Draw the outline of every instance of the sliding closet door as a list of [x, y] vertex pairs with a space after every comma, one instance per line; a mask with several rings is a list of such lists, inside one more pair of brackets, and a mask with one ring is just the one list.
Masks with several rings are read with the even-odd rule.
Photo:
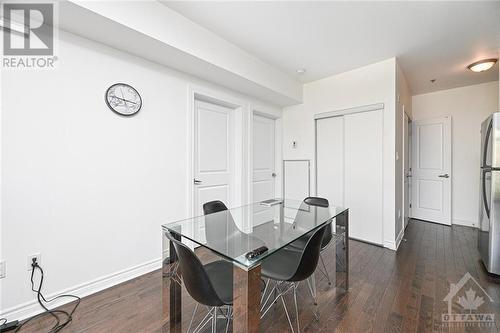
[[378, 244], [383, 244], [382, 196], [383, 192], [382, 184], [383, 128], [382, 110], [344, 115], [345, 169], [345, 206], [349, 208], [350, 220], [350, 237]]
[[316, 192], [318, 196], [327, 198], [332, 205], [344, 206], [344, 121], [343, 116], [335, 117], [319, 119], [316, 121], [317, 145], [317, 164], [316, 169], [317, 175]]

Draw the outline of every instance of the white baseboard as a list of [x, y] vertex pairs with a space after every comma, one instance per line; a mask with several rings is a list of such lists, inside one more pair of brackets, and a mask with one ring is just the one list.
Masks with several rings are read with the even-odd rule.
[[[61, 294], [70, 294], [81, 297], [85, 297], [111, 287], [161, 268], [161, 258], [160, 258], [114, 273], [99, 278], [64, 290], [59, 291], [50, 295], [45, 295], [48, 299]], [[4, 312], [0, 313], [0, 317], [4, 317], [9, 319], [9, 321], [16, 320], [22, 320], [43, 312], [43, 310], [35, 299], [7, 309]], [[51, 307], [52, 309], [73, 301], [71, 298], [62, 298], [51, 303]]]
[[404, 233], [404, 229], [402, 229], [397, 237], [395, 241], [389, 240], [384, 240], [383, 245], [384, 247], [389, 249], [395, 251], [397, 250], [402, 240]]
[[461, 226], [477, 227], [477, 223], [476, 223], [472, 221], [465, 220], [459, 219], [452, 219], [452, 224], [463, 225]]
[[396, 251], [399, 247], [403, 238], [404, 234], [404, 228], [402, 228], [399, 234], [396, 239], [396, 249], [395, 249]]
[[384, 248], [387, 248], [391, 250], [396, 251], [397, 247], [396, 249], [396, 243], [397, 242], [393, 241], [384, 240], [383, 245]]

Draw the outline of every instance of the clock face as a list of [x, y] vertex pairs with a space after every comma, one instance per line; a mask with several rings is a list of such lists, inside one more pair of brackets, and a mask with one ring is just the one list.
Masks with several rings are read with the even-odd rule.
[[138, 92], [134, 88], [129, 85], [121, 83], [117, 83], [109, 87], [105, 95], [105, 99], [108, 106], [111, 110], [121, 115], [126, 116], [130, 116], [136, 114], [140, 110], [142, 105], [142, 101], [141, 97]]

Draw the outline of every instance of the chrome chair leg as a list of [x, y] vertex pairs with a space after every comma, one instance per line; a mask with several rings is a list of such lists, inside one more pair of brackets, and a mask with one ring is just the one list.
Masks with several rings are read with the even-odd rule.
[[217, 331], [217, 316], [218, 318], [217, 312], [218, 308], [216, 307], [215, 306], [213, 311], [212, 318], [212, 333], [216, 333]]
[[320, 254], [320, 260], [322, 264], [324, 271], [324, 273], [322, 270], [322, 272], [326, 277], [328, 281], [328, 284], [331, 285], [331, 282], [328, 271], [324, 262], [324, 260], [322, 254]]
[[294, 333], [293, 325], [292, 325], [290, 317], [285, 303], [283, 295], [281, 295], [280, 298], [281, 298], [285, 313], [287, 317], [290, 327], [292, 331], [292, 333]]
[[194, 333], [198, 333], [210, 322], [212, 318], [212, 314], [213, 308], [209, 308], [209, 310], [205, 316], [200, 322], [193, 332]]
[[193, 312], [192, 317], [189, 324], [187, 331], [188, 332], [190, 332], [190, 330], [192, 326], [195, 316], [196, 313], [199, 305], [199, 303], [196, 303], [195, 308]]
[[270, 283], [270, 279], [267, 279], [266, 284], [265, 282], [265, 287], [261, 297], [261, 306], [264, 299], [266, 293], [269, 285]]
[[300, 327], [298, 311], [297, 293], [297, 289], [298, 285], [294, 285], [293, 291], [295, 310], [296, 319], [297, 323], [297, 333], [300, 333]]
[[314, 301], [314, 305], [317, 305], [317, 294], [316, 285], [315, 276], [313, 273], [307, 280], [309, 290]]
[[232, 308], [228, 308], [227, 313], [227, 321], [225, 333], [228, 333], [231, 319], [232, 315]]

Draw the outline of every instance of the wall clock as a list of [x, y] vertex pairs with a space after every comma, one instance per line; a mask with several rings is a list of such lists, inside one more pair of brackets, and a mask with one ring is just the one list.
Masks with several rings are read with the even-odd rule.
[[140, 111], [142, 105], [142, 101], [141, 97], [135, 88], [127, 84], [121, 83], [116, 83], [108, 88], [105, 94], [105, 99], [106, 103], [111, 110], [116, 113], [123, 116], [130, 116], [134, 115]]

